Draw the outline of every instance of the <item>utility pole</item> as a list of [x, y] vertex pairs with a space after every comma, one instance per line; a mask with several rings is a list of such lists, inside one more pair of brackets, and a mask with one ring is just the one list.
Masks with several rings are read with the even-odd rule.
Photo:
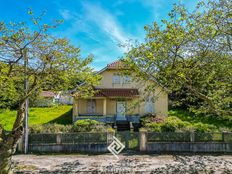
[[[28, 108], [29, 104], [28, 97], [26, 97], [25, 106], [25, 121], [24, 136], [25, 140], [24, 138], [25, 145], [24, 143], [24, 153], [26, 154], [28, 151]], [[29, 95], [28, 94], [28, 72], [27, 74], [28, 70], [28, 62], [27, 51], [28, 50], [24, 49], [24, 86], [25, 96]]]

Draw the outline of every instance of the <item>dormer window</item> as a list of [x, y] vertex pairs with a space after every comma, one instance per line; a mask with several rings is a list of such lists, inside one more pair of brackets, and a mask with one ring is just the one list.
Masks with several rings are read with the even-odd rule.
[[130, 84], [131, 80], [130, 76], [127, 75], [123, 77], [123, 84]]
[[121, 78], [119, 74], [114, 74], [113, 76], [112, 83], [115, 84], [120, 84]]

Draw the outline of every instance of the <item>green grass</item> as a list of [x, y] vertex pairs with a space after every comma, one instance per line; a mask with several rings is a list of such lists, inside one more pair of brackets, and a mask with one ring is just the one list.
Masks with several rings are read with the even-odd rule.
[[[64, 105], [66, 106], [57, 106], [45, 108], [30, 108], [29, 111], [29, 125], [38, 124], [52, 123], [63, 124], [71, 124], [72, 122], [72, 118], [71, 113], [72, 106], [68, 106]], [[17, 114], [16, 110], [5, 110], [1, 109], [0, 112], [0, 124], [2, 124], [3, 125], [5, 130], [11, 130]]]
[[[72, 106], [68, 106], [64, 105], [66, 106], [57, 106], [45, 108], [30, 108], [29, 111], [29, 125], [38, 124], [52, 123], [63, 124], [70, 124], [72, 123], [72, 119], [71, 112]], [[169, 116], [175, 116], [179, 118], [184, 121], [187, 121], [191, 123], [197, 123], [202, 122], [200, 123], [210, 124], [214, 125], [219, 128], [232, 128], [232, 118], [230, 117], [215, 117], [197, 116], [185, 110], [174, 110], [174, 109], [169, 111]], [[6, 130], [11, 130], [17, 114], [16, 110], [0, 109], [0, 124], [2, 124]]]
[[212, 116], [196, 115], [187, 111], [188, 110], [172, 109], [174, 110], [170, 110], [168, 115], [171, 116], [175, 116], [179, 118], [183, 121], [187, 121], [191, 123], [197, 123], [201, 122], [201, 123], [214, 125], [218, 128], [227, 128], [231, 129], [232, 127], [232, 117], [220, 117]]

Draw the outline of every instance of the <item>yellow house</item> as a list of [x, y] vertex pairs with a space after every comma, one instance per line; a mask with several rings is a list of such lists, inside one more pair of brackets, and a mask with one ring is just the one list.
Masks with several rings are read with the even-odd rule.
[[107, 65], [105, 68], [104, 68], [98, 72], [102, 77], [99, 85], [94, 87], [97, 91], [94, 96], [86, 99], [82, 98], [74, 97], [73, 104], [73, 121], [84, 119], [88, 118], [104, 122], [113, 123], [121, 121], [125, 121], [133, 123], [139, 123], [139, 117], [146, 114], [156, 114], [160, 116], [167, 116], [168, 108], [168, 95], [166, 91], [162, 87], [157, 84], [157, 86], [154, 90], [146, 92], [146, 87], [149, 82], [145, 81], [135, 81], [130, 77], [121, 73], [122, 69], [122, 61], [117, 61]]

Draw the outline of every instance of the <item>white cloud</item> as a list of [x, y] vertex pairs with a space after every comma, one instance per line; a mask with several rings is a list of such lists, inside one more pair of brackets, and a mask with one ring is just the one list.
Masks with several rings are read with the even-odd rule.
[[[100, 41], [96, 36], [94, 32], [93, 32], [91, 27], [88, 23], [84, 21], [82, 16], [77, 14], [76, 12], [69, 12], [71, 11], [64, 9], [66, 10], [60, 10], [60, 15], [66, 20], [63, 22], [67, 22], [68, 20], [68, 24], [70, 24], [67, 28], [56, 33], [54, 34], [58, 36], [66, 37], [73, 41], [76, 41], [76, 37], [75, 36], [81, 33], [86, 33], [89, 38], [94, 41], [100, 43]], [[80, 42], [79, 40], [78, 43]]]
[[[65, 30], [66, 31], [61, 31], [59, 34], [69, 37], [69, 38], [81, 32], [86, 33], [88, 37], [97, 42], [102, 42], [102, 37], [111, 41], [116, 46], [119, 51], [123, 52], [127, 51], [127, 49], [122, 47], [118, 47], [118, 44], [124, 44], [130, 39], [135, 39], [135, 37], [134, 37], [129, 34], [124, 32], [123, 29], [115, 17], [110, 13], [99, 5], [88, 3], [87, 4], [86, 2], [82, 4], [83, 8], [83, 12], [82, 14], [78, 14], [75, 12], [70, 12], [69, 10], [63, 9], [59, 11], [61, 16], [66, 20], [69, 20], [71, 23], [70, 27]], [[100, 31], [103, 36], [99, 37], [99, 33]]]
[[[92, 67], [98, 70], [107, 64], [115, 60], [119, 57], [122, 56], [125, 51], [129, 51], [127, 47], [119, 47], [118, 44], [126, 44], [129, 39], [135, 39], [135, 37], [125, 31], [122, 26], [117, 19], [117, 14], [113, 14], [102, 7], [98, 4], [94, 4], [89, 2], [84, 1], [82, 4], [82, 8], [77, 11], [70, 11], [65, 9], [59, 10], [60, 14], [65, 21], [67, 27], [58, 33], [56, 33], [57, 36], [61, 36], [69, 38], [75, 45], [80, 46], [82, 50], [82, 54], [86, 55], [90, 53], [94, 54], [94, 61]], [[79, 37], [83, 37], [80, 40]]]
[[79, 34], [80, 32], [85, 33], [88, 37], [96, 42], [105, 42], [105, 40], [110, 40], [115, 47], [122, 53], [128, 50], [127, 48], [122, 47], [118, 47], [119, 44], [124, 44], [130, 39], [134, 39], [136, 38], [130, 35], [130, 34], [125, 32], [115, 17], [109, 12], [98, 5], [84, 2], [82, 5], [83, 7], [83, 12], [82, 14], [78, 14], [75, 12], [69, 12], [71, 11], [65, 9], [61, 10], [60, 11], [60, 15], [66, 20], [67, 20], [71, 21], [71, 25], [65, 30], [60, 32], [59, 34], [63, 35], [69, 38], [73, 37], [75, 35]]
[[[123, 29], [115, 17], [110, 13], [106, 10], [101, 7], [101, 6], [94, 4], [88, 3], [84, 3], [83, 5], [85, 13], [85, 20], [89, 21], [91, 23], [95, 24], [98, 28], [98, 29], [103, 31], [106, 36], [113, 42], [116, 44], [124, 44], [130, 38], [134, 38], [129, 34], [124, 32]], [[125, 49], [121, 50], [124, 51], [125, 51]]]
[[66, 9], [63, 9], [59, 11], [60, 14], [64, 20], [69, 20], [73, 17], [70, 12], [70, 11]]

